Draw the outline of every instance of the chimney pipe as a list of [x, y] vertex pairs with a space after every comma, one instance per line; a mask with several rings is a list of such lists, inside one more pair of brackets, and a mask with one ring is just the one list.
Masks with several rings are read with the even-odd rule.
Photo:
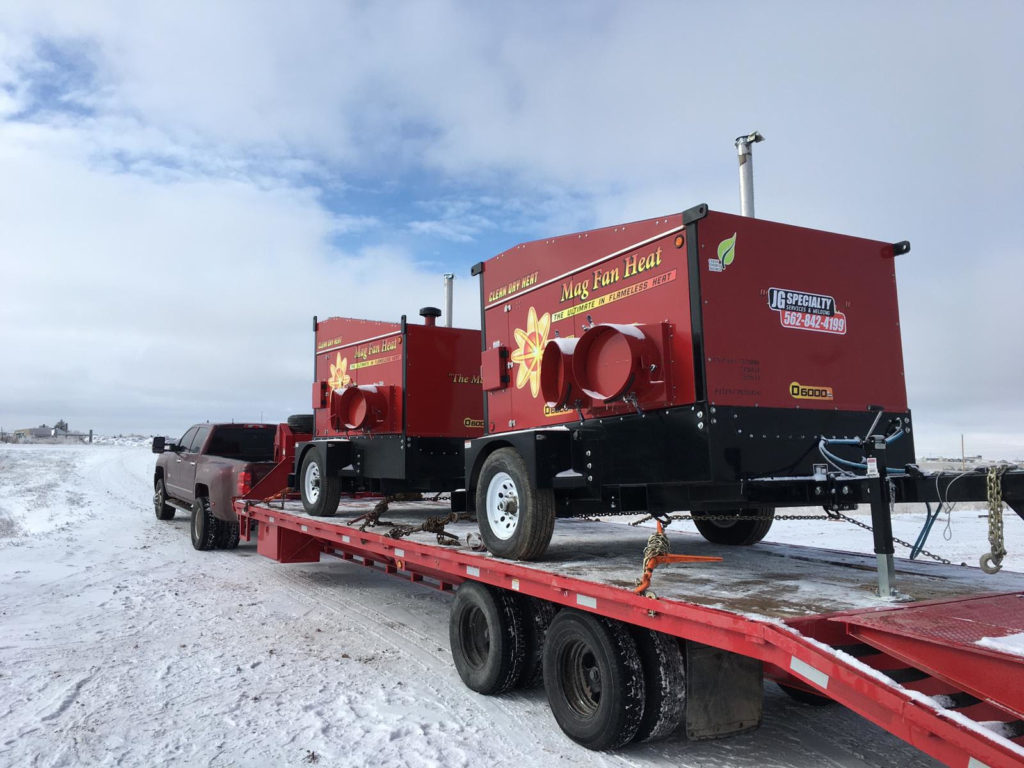
[[453, 283], [455, 276], [453, 273], [444, 273], [444, 298], [445, 302], [444, 323], [445, 327], [452, 327], [453, 295]]
[[737, 137], [735, 143], [738, 153], [739, 171], [741, 216], [754, 217], [753, 176], [753, 144], [765, 140], [759, 132], [755, 131], [748, 135]]
[[424, 318], [424, 325], [428, 327], [433, 327], [436, 323], [436, 318], [441, 315], [441, 310], [435, 307], [424, 307], [419, 310], [419, 314]]

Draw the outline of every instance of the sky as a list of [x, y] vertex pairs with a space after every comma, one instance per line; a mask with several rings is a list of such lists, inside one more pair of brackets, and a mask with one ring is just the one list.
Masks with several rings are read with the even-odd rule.
[[314, 315], [394, 320], [443, 303], [442, 273], [456, 274], [454, 324], [479, 328], [478, 289], [469, 267], [520, 242], [676, 212], [700, 203], [739, 213], [734, 137], [758, 129], [767, 139], [755, 148], [756, 212], [762, 218], [891, 242], [910, 239], [913, 251], [896, 259], [906, 375], [919, 455], [959, 455], [962, 433], [968, 454], [1024, 458], [1024, 326], [1018, 308], [1024, 274], [1019, 207], [1024, 200], [1022, 53], [1023, 6], [1020, 2], [706, 3], [592, 0], [500, 3], [452, 0], [356, 2], [0, 2], [0, 427], [8, 430], [66, 419], [74, 430], [175, 435], [200, 420], [278, 420], [309, 409]]

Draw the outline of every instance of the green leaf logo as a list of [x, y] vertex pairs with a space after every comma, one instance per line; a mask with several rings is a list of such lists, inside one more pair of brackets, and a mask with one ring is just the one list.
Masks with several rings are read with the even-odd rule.
[[736, 232], [732, 237], [726, 239], [719, 243], [717, 250], [718, 257], [724, 267], [729, 265], [734, 261], [735, 254]]

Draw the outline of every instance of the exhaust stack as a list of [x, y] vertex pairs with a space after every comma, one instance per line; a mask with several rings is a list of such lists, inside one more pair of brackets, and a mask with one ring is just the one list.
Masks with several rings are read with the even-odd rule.
[[753, 167], [752, 158], [753, 144], [765, 140], [759, 132], [755, 131], [748, 135], [737, 137], [735, 143], [738, 152], [740, 193], [740, 212], [742, 216], [754, 217], [753, 176]]
[[453, 295], [453, 283], [455, 275], [452, 273], [444, 273], [444, 299], [445, 303], [444, 318], [444, 327], [452, 327]]
[[421, 308], [419, 312], [420, 316], [424, 318], [424, 325], [428, 327], [434, 327], [436, 323], [436, 318], [441, 315], [441, 310], [435, 307], [428, 307], [430, 306]]

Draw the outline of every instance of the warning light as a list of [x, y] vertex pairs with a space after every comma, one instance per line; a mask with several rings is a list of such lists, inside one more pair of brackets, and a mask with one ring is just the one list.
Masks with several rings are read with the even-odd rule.
[[682, 248], [685, 243], [685, 239], [683, 235], [677, 235], [674, 242], [676, 248]]

